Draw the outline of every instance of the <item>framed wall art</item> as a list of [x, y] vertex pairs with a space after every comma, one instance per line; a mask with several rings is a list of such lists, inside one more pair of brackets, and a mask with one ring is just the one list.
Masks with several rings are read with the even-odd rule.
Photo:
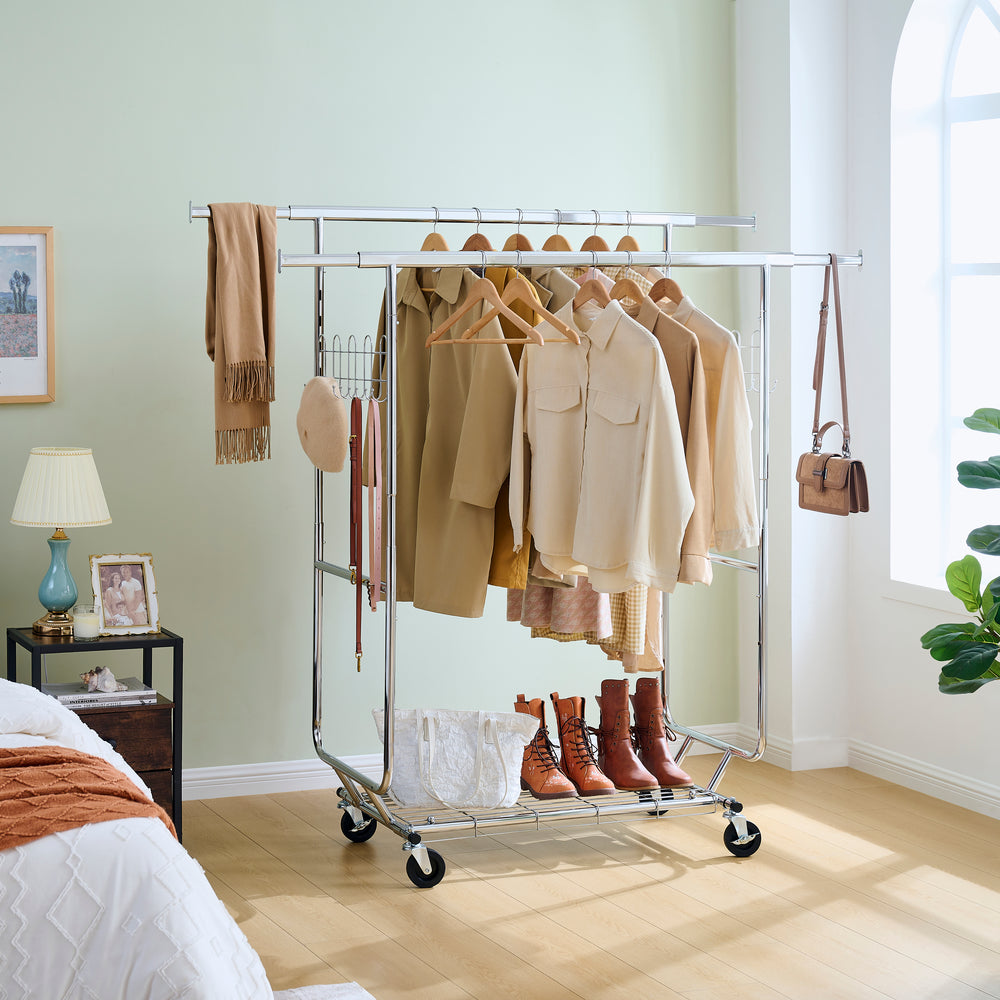
[[0, 227], [0, 403], [52, 402], [55, 397], [54, 374], [54, 318], [53, 227]]
[[159, 632], [158, 603], [151, 554], [111, 554], [90, 556], [92, 585], [98, 612], [100, 635], [127, 635]]

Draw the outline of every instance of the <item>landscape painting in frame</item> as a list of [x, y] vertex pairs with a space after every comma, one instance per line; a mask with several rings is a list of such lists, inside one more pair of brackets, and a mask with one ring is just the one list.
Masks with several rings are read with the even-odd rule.
[[0, 227], [0, 403], [50, 402], [54, 400], [54, 348], [52, 227]]

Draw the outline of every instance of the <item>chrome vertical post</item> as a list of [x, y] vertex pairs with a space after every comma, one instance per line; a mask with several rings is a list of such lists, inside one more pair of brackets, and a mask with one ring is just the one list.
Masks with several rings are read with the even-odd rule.
[[[323, 484], [323, 474], [318, 468], [313, 470], [314, 480], [314, 564], [313, 623], [313, 743], [318, 751], [322, 746], [322, 670], [324, 573], [316, 565], [324, 559]], [[316, 268], [314, 288], [314, 375], [321, 375], [325, 373], [323, 296], [325, 268]], [[323, 239], [323, 220], [314, 219], [314, 245], [316, 254], [324, 252]]]
[[387, 423], [384, 445], [386, 457], [385, 490], [386, 529], [385, 572], [385, 712], [383, 760], [384, 764], [383, 781], [376, 791], [379, 795], [387, 791], [391, 780], [393, 755], [396, 647], [396, 523], [395, 508], [397, 488], [396, 469], [397, 405], [397, 267], [389, 264], [386, 268], [385, 345], [385, 370], [387, 378], [386, 405]]
[[760, 384], [758, 396], [758, 507], [760, 522], [757, 581], [758, 621], [758, 654], [757, 743], [751, 759], [756, 760], [762, 756], [766, 748], [767, 614], [768, 572], [768, 540], [767, 536], [768, 504], [770, 388], [770, 334], [771, 266], [766, 263], [761, 267], [760, 300]]

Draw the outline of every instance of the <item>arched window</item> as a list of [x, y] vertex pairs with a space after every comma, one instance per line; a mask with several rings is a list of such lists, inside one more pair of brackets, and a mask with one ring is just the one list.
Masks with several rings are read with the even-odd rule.
[[[906, 582], [942, 588], [946, 564], [967, 554], [966, 535], [981, 524], [1000, 522], [1000, 501], [996, 492], [969, 490], [957, 484], [955, 465], [960, 461], [1000, 453], [1000, 439], [970, 431], [962, 423], [977, 407], [1000, 407], [1000, 190], [1000, 0], [915, 0], [900, 41], [894, 72], [892, 100], [892, 480], [891, 577]], [[987, 580], [1000, 574], [1000, 559], [982, 559]]]

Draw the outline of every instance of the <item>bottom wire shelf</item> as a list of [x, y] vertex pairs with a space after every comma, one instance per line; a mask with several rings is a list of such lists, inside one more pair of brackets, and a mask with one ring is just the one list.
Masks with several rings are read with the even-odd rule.
[[[391, 796], [378, 797], [392, 821], [393, 828], [403, 837], [415, 834], [432, 841], [491, 835], [503, 828], [514, 827], [538, 828], [549, 823], [584, 825], [596, 825], [642, 819], [713, 813], [722, 808], [742, 807], [730, 799], [696, 786], [645, 792], [617, 792], [612, 795], [546, 800], [539, 800], [524, 791], [512, 807], [494, 809], [466, 810], [445, 807], [406, 807], [393, 800]], [[376, 797], [358, 788], [360, 803], [354, 802], [348, 792], [342, 791], [341, 798], [345, 805], [353, 805], [369, 816], [384, 822], [384, 816], [374, 801]]]
[[619, 792], [604, 796], [538, 800], [524, 792], [513, 806], [504, 809], [466, 810], [443, 806], [428, 811], [427, 807], [404, 807], [389, 796], [376, 796], [338, 771], [346, 786], [339, 789], [342, 833], [354, 844], [368, 840], [380, 825], [385, 825], [402, 838], [406, 874], [417, 888], [431, 888], [441, 881], [447, 868], [444, 858], [426, 843], [466, 837], [491, 836], [526, 828], [540, 830], [552, 824], [587, 826], [713, 813], [721, 809], [729, 823], [722, 836], [727, 850], [739, 857], [748, 857], [760, 849], [760, 830], [742, 815], [742, 803], [700, 786], [642, 792]]

